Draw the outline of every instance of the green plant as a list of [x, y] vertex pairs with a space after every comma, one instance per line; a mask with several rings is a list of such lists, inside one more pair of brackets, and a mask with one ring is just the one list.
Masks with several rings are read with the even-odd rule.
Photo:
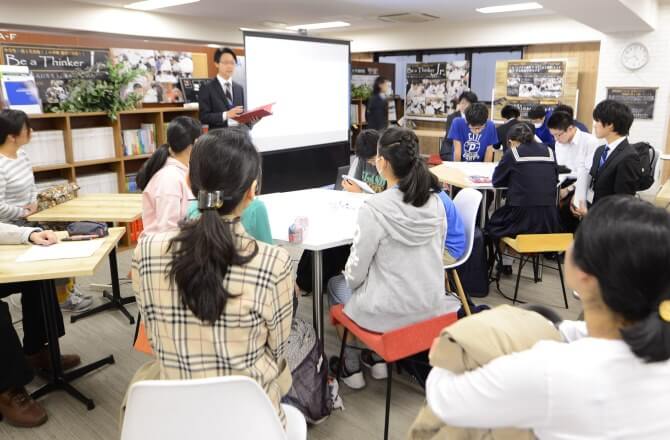
[[372, 94], [372, 90], [369, 86], [365, 85], [358, 85], [351, 84], [351, 99], [361, 99], [366, 102]]
[[106, 112], [109, 118], [113, 120], [117, 119], [119, 111], [134, 109], [143, 97], [135, 93], [130, 93], [123, 97], [121, 92], [142, 73], [139, 69], [129, 69], [121, 63], [115, 64], [107, 61], [107, 65], [96, 65], [78, 72], [67, 84], [68, 97], [58, 104], [48, 108], [48, 111], [59, 112]]

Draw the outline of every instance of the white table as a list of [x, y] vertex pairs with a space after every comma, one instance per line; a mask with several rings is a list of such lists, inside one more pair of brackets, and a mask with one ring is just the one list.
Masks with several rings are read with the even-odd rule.
[[323, 294], [322, 251], [352, 243], [354, 234], [358, 210], [369, 195], [322, 189], [311, 189], [282, 193], [276, 193], [260, 196], [260, 199], [267, 205], [273, 240], [278, 244], [289, 244], [288, 237], [288, 229], [297, 217], [308, 217], [309, 225], [301, 243], [289, 243], [313, 252], [313, 323], [319, 340], [323, 340], [324, 330]]

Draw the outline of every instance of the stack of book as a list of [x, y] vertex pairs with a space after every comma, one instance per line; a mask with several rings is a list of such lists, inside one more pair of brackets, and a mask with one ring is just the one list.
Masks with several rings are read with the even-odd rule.
[[137, 177], [137, 173], [130, 173], [125, 176], [125, 186], [126, 192], [131, 193], [138, 193], [142, 191], [137, 187], [136, 179]]
[[94, 127], [96, 128], [73, 129], [72, 134], [73, 157], [75, 162], [93, 160], [115, 158], [115, 153], [114, 136], [112, 127]]
[[61, 165], [66, 163], [64, 138], [62, 130], [44, 130], [42, 131], [33, 131], [29, 144], [23, 146], [33, 166]]
[[154, 124], [142, 124], [140, 129], [129, 129], [123, 130], [122, 134], [124, 149], [124, 156], [130, 156], [148, 154], [153, 153], [156, 149], [156, 132]]
[[77, 176], [77, 183], [80, 187], [79, 194], [112, 193], [119, 193], [117, 174], [118, 173], [112, 172], [105, 173], [93, 174], [82, 176]]

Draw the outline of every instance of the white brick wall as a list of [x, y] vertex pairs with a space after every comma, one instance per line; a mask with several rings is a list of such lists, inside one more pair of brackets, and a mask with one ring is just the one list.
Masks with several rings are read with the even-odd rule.
[[[633, 86], [658, 87], [653, 120], [636, 120], [631, 128], [630, 138], [632, 142], [647, 141], [661, 151], [665, 150], [668, 120], [670, 113], [670, 4], [659, 4], [658, 26], [654, 32], [626, 34], [610, 34], [604, 35], [601, 44], [596, 100], [598, 102], [606, 97], [606, 88], [616, 86]], [[640, 70], [632, 72], [622, 66], [620, 59], [623, 50], [630, 42], [641, 42], [648, 48], [650, 56], [649, 63]]]

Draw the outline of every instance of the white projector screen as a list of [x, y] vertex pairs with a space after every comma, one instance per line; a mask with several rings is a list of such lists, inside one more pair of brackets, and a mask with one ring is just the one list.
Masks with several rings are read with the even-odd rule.
[[250, 110], [274, 102], [273, 113], [256, 124], [251, 132], [255, 144], [261, 152], [274, 151], [342, 142], [348, 142], [349, 136], [350, 82], [350, 47], [348, 42], [313, 38], [248, 32], [244, 34], [246, 70], [246, 108]]

